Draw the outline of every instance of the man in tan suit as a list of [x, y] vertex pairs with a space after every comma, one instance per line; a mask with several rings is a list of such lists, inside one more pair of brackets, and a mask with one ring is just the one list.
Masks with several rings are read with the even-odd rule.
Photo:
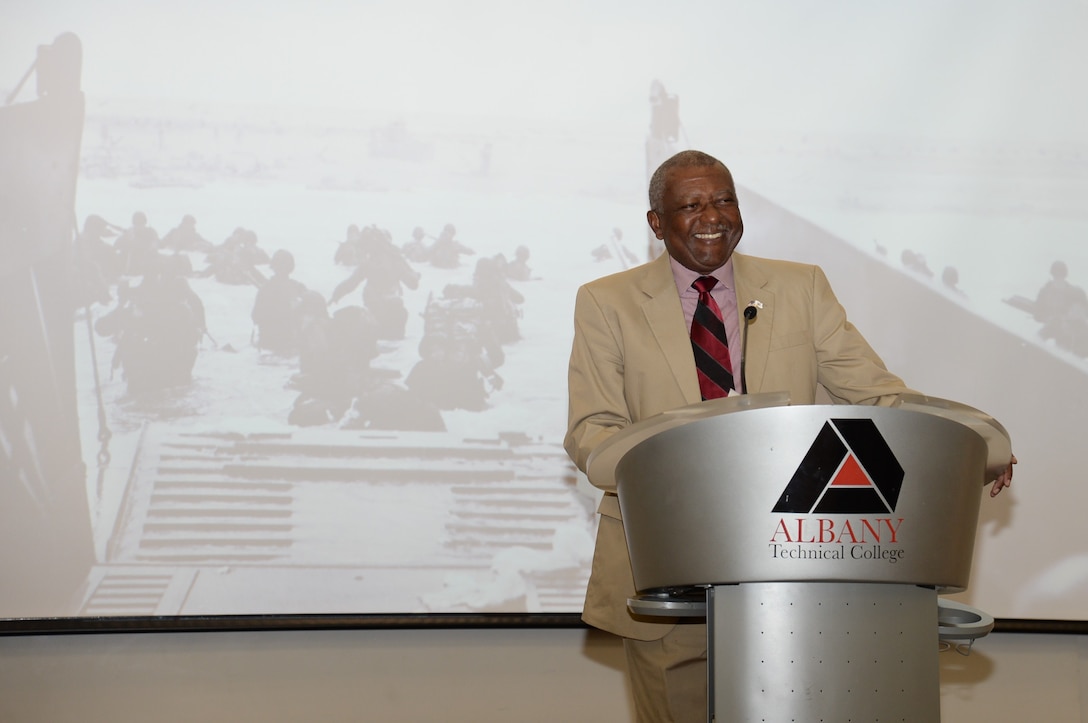
[[[849, 321], [822, 271], [815, 266], [734, 254], [744, 230], [734, 184], [729, 170], [718, 160], [698, 151], [683, 151], [664, 162], [650, 181], [648, 223], [668, 251], [649, 263], [588, 283], [578, 290], [574, 317], [575, 332], [569, 370], [569, 424], [564, 447], [583, 472], [591, 452], [603, 441], [626, 426], [665, 411], [702, 401], [689, 332], [698, 294], [690, 285], [700, 276], [714, 276], [718, 281], [713, 293], [724, 318], [734, 368], [738, 373], [743, 309], [750, 300], [762, 306], [748, 330], [745, 378], [734, 377], [738, 393], [787, 391], [793, 404], [813, 404], [820, 386], [836, 403], [889, 405], [906, 389]], [[632, 615], [626, 601], [636, 593], [615, 488], [606, 488], [598, 511], [601, 517], [583, 617], [591, 625], [623, 637], [638, 721], [706, 721], [706, 625]], [[1008, 483], [1003, 475], [995, 489]]]

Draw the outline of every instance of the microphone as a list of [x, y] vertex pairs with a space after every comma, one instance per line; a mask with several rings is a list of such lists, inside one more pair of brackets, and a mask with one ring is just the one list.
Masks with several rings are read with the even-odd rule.
[[743, 311], [743, 320], [741, 326], [742, 339], [741, 348], [740, 369], [741, 381], [744, 393], [748, 393], [746, 377], [746, 355], [748, 328], [749, 324], [755, 320], [759, 309], [764, 306], [759, 300], [751, 300]]

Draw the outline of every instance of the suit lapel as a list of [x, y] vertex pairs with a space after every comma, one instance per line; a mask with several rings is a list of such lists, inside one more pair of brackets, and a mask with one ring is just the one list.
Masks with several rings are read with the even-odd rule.
[[768, 280], [746, 256], [734, 253], [732, 257], [734, 270], [734, 282], [736, 286], [739, 320], [744, 324], [743, 311], [750, 301], [760, 301], [764, 307], [757, 311], [756, 319], [748, 324], [745, 372], [748, 393], [757, 393], [761, 391], [769, 350], [775, 308], [773, 291], [767, 288]]
[[684, 404], [692, 404], [702, 401], [688, 332], [683, 323], [683, 314], [667, 254], [663, 254], [647, 267], [648, 272], [639, 285], [639, 289], [645, 296], [642, 308], [645, 318], [677, 384], [684, 395]]

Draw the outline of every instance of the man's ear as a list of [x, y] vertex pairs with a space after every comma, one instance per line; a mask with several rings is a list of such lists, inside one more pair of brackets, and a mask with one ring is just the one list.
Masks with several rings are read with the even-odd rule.
[[657, 239], [663, 240], [663, 236], [661, 230], [661, 222], [658, 215], [655, 211], [651, 210], [647, 212], [647, 220]]

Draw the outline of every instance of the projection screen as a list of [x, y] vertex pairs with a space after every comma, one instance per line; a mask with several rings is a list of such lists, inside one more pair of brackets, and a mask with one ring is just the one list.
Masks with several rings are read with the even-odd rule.
[[1088, 97], [1080, 86], [1088, 4], [1071, 0], [984, 2], [723, 2], [534, 4], [496, 1], [143, 3], [15, 0], [0, 30], [0, 333], [0, 619], [137, 617], [578, 613], [589, 572], [598, 496], [562, 451], [573, 298], [580, 283], [644, 262], [657, 252], [645, 223], [647, 175], [669, 154], [689, 147], [707, 151], [730, 165], [747, 227], [741, 252], [821, 264], [853, 322], [909, 386], [986, 411], [1008, 428], [1019, 463], [1011, 491], [982, 505], [972, 587], [956, 598], [1004, 619], [1081, 621], [1088, 609], [1088, 547], [1081, 539], [1080, 439], [1088, 425], [1088, 205]]

